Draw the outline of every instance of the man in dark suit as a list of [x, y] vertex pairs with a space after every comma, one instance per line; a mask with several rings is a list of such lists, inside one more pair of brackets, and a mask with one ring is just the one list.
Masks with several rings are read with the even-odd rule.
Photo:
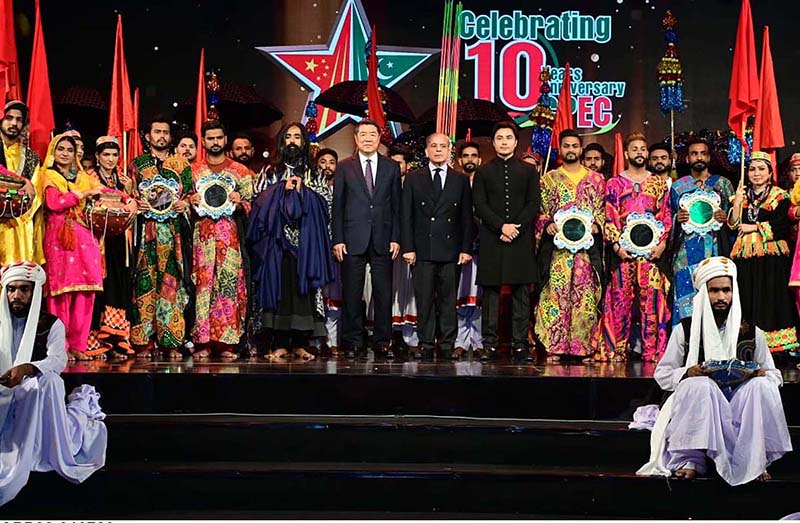
[[374, 313], [373, 348], [377, 358], [385, 357], [391, 340], [392, 320], [392, 262], [400, 253], [400, 206], [401, 194], [399, 164], [378, 154], [380, 142], [380, 129], [375, 121], [364, 119], [355, 126], [356, 155], [339, 163], [335, 175], [332, 217], [333, 256], [342, 263], [343, 302], [344, 310], [341, 341], [347, 358], [354, 358], [357, 350], [363, 359], [367, 356], [363, 348], [363, 330], [362, 299], [367, 263], [371, 267]]
[[451, 358], [457, 332], [456, 299], [460, 270], [460, 266], [471, 261], [472, 235], [472, 205], [471, 190], [468, 177], [448, 167], [451, 145], [449, 138], [445, 134], [435, 133], [426, 138], [426, 154], [429, 164], [407, 176], [403, 189], [401, 237], [405, 262], [412, 265], [412, 276], [417, 307], [418, 329], [421, 345], [421, 359], [433, 359], [436, 329], [435, 296], [438, 295], [440, 326], [440, 341], [441, 356]]
[[483, 288], [482, 332], [484, 337], [482, 359], [489, 360], [495, 357], [499, 339], [497, 333], [500, 291], [502, 285], [512, 286], [512, 354], [515, 361], [532, 360], [528, 347], [528, 328], [530, 313], [529, 290], [530, 284], [535, 282], [538, 276], [534, 247], [533, 227], [539, 212], [541, 198], [538, 174], [534, 167], [514, 157], [518, 141], [518, 132], [516, 124], [510, 121], [502, 121], [495, 125], [492, 135], [492, 141], [496, 154], [495, 158], [477, 170], [473, 182], [473, 194], [475, 213], [481, 220], [479, 241], [481, 256], [476, 282]]

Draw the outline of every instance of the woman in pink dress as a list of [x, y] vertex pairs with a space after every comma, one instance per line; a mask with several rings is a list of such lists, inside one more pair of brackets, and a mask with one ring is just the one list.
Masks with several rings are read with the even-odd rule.
[[50, 142], [47, 155], [41, 168], [39, 193], [44, 195], [44, 217], [45, 225], [44, 244], [47, 278], [46, 289], [48, 310], [61, 319], [66, 328], [66, 348], [70, 360], [86, 360], [101, 354], [87, 351], [87, 341], [90, 331], [95, 292], [102, 291], [102, 273], [100, 252], [98, 242], [84, 220], [83, 213], [85, 201], [101, 193], [103, 188], [98, 181], [78, 168], [76, 157], [76, 144], [72, 136], [58, 135]]

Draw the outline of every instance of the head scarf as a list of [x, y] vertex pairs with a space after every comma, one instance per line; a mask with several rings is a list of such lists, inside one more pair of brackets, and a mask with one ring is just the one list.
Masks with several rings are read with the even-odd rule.
[[790, 158], [789, 162], [789, 166], [791, 167], [795, 166], [800, 165], [800, 153], [793, 153]]
[[772, 166], [772, 158], [770, 154], [762, 151], [754, 151], [751, 156], [750, 160], [751, 164], [754, 161], [762, 161], [766, 163], [770, 166]]
[[[14, 366], [31, 362], [34, 341], [41, 308], [42, 294], [42, 289], [46, 279], [46, 274], [40, 265], [30, 262], [16, 262], [1, 268], [0, 273], [0, 283], [2, 287], [0, 291], [0, 375]], [[12, 362], [12, 353], [13, 333], [12, 316], [8, 302], [7, 289], [7, 284], [21, 281], [34, 282], [34, 289], [31, 304], [24, 331], [16, 356]]]
[[23, 117], [23, 121], [27, 126], [29, 111], [27, 105], [23, 102], [19, 100], [10, 100], [5, 104], [4, 109], [4, 114], [10, 110], [15, 109], [21, 111]]
[[[741, 322], [741, 309], [736, 267], [733, 261], [725, 257], [717, 256], [705, 259], [698, 265], [693, 274], [693, 284], [697, 292], [693, 300], [693, 308], [687, 365], [692, 366], [699, 363], [699, 346], [702, 339], [705, 360], [728, 360], [736, 358], [736, 348]], [[722, 336], [714, 319], [713, 311], [707, 290], [707, 281], [722, 276], [729, 276], [732, 280], [733, 295], [723, 335]]]
[[77, 160], [77, 150], [71, 168], [75, 170], [77, 176], [74, 182], [67, 181], [55, 168], [55, 150], [58, 143], [65, 137], [70, 136], [65, 133], [54, 136], [48, 147], [47, 153], [41, 168], [40, 177], [41, 188], [37, 187], [37, 192], [43, 195], [45, 187], [52, 186], [57, 188], [62, 192], [67, 192], [73, 190], [86, 191], [96, 186], [99, 182], [83, 171], [80, 167]]

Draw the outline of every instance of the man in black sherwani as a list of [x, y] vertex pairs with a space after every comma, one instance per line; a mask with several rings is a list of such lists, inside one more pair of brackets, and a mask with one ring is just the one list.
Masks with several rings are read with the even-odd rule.
[[528, 325], [530, 313], [529, 286], [536, 281], [538, 273], [534, 249], [534, 225], [539, 212], [541, 195], [538, 174], [534, 167], [514, 157], [518, 141], [518, 129], [512, 121], [501, 121], [495, 125], [492, 135], [492, 143], [497, 157], [477, 170], [473, 183], [473, 200], [476, 214], [481, 221], [480, 232], [481, 259], [478, 267], [477, 282], [483, 289], [482, 331], [484, 348], [481, 358], [486, 361], [495, 358], [498, 342], [497, 330], [500, 289], [502, 285], [512, 286], [512, 355], [516, 361], [532, 360], [528, 348]]

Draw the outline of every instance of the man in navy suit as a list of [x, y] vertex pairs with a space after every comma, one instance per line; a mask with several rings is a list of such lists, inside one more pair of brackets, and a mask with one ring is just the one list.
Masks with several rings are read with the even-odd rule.
[[471, 262], [473, 213], [470, 183], [468, 177], [448, 167], [447, 162], [450, 158], [451, 144], [449, 137], [438, 132], [427, 137], [425, 151], [429, 164], [408, 175], [403, 188], [402, 235], [403, 259], [412, 266], [412, 274], [418, 313], [418, 329], [422, 350], [417, 356], [427, 360], [433, 359], [436, 337], [436, 320], [435, 299], [438, 295], [440, 336], [439, 341], [442, 358], [452, 358], [457, 331], [456, 300], [461, 265]]
[[392, 328], [392, 262], [400, 253], [400, 208], [401, 192], [400, 171], [397, 163], [378, 154], [381, 131], [376, 122], [364, 118], [355, 127], [356, 156], [338, 163], [335, 175], [332, 220], [333, 255], [342, 264], [343, 306], [342, 345], [348, 358], [356, 357], [356, 352], [364, 359], [362, 302], [366, 265], [370, 263], [374, 309], [373, 349], [377, 358], [385, 357], [388, 353]]

